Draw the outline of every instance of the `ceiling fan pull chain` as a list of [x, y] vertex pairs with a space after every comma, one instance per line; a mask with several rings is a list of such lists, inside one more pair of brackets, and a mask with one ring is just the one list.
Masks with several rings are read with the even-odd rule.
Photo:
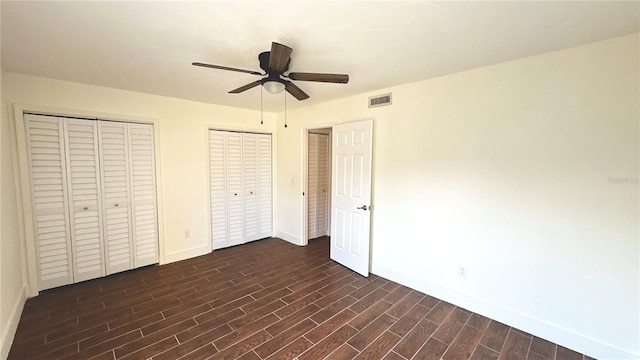
[[284, 127], [287, 128], [287, 102], [286, 100], [287, 94], [286, 90], [284, 93], [284, 97], [285, 113], [285, 122]]
[[260, 99], [261, 109], [260, 107], [261, 113], [261, 121], [260, 123], [262, 126], [263, 122], [263, 89], [261, 86], [260, 95]]

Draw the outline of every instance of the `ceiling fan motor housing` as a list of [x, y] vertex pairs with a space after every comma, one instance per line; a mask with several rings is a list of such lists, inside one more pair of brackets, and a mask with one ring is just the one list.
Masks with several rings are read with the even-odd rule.
[[269, 68], [270, 52], [271, 51], [267, 51], [259, 54], [258, 56], [260, 67], [261, 68], [271, 77], [275, 75], [276, 79], [277, 78], [282, 74], [287, 71], [288, 71], [291, 59], [289, 58], [286, 65], [282, 71], [278, 72], [274, 70]]

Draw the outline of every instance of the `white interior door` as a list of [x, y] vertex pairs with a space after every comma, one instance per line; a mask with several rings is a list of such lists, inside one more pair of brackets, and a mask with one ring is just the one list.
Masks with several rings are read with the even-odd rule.
[[320, 134], [318, 135], [317, 164], [318, 168], [317, 173], [317, 185], [316, 228], [316, 237], [319, 237], [328, 235], [328, 215], [329, 178], [328, 179], [329, 171], [329, 135]]
[[308, 133], [308, 138], [307, 177], [308, 188], [307, 207], [307, 239], [313, 239], [328, 235], [328, 224], [329, 210], [328, 206], [329, 186], [329, 134]]
[[228, 239], [227, 246], [231, 246], [243, 244], [245, 240], [243, 200], [244, 195], [243, 182], [242, 145], [242, 133], [229, 132], [226, 136], [227, 144], [226, 150], [227, 152], [227, 173], [228, 219]]
[[133, 247], [130, 216], [129, 156], [128, 151], [126, 124], [117, 122], [99, 121], [100, 159], [100, 165], [102, 170], [103, 200], [104, 233], [105, 243], [106, 271], [107, 275], [131, 269], [133, 268]]
[[243, 133], [243, 164], [244, 186], [244, 207], [245, 229], [245, 242], [253, 241], [259, 239], [258, 182], [258, 135], [250, 133]]
[[318, 237], [317, 221], [318, 175], [318, 134], [308, 133], [308, 147], [307, 166], [308, 172], [307, 181], [308, 185], [307, 210], [307, 229], [308, 239], [314, 239]]
[[93, 121], [74, 119], [64, 119], [65, 123], [68, 182], [71, 240], [74, 263], [74, 283], [100, 277], [105, 275], [102, 205], [99, 160], [97, 122]]
[[270, 237], [273, 235], [272, 222], [272, 164], [271, 159], [272, 155], [271, 146], [271, 135], [261, 133], [258, 137], [258, 170], [259, 222], [259, 233], [258, 238]]
[[332, 164], [331, 240], [330, 253], [331, 259], [365, 276], [369, 275], [370, 219], [372, 144], [372, 120], [335, 125], [333, 129]]
[[226, 167], [226, 132], [213, 130], [209, 130], [210, 160], [210, 185], [211, 207], [211, 232], [212, 250], [227, 247], [228, 229], [228, 221], [227, 217], [228, 211], [228, 197]]
[[140, 267], [152, 264], [158, 263], [158, 234], [156, 200], [155, 161], [153, 125], [147, 124], [128, 124], [129, 136], [130, 169], [132, 228], [134, 251], [134, 267]]
[[25, 118], [25, 125], [27, 145], [27, 152], [31, 184], [31, 193], [34, 231], [36, 247], [38, 282], [38, 289], [41, 290], [73, 283], [73, 268], [70, 237], [67, 186], [66, 161], [64, 147], [64, 138], [63, 123], [61, 118], [47, 116], [27, 114]]

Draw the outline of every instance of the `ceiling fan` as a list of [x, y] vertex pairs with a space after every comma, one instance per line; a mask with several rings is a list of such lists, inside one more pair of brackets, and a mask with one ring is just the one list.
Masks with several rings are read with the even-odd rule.
[[258, 55], [260, 66], [266, 73], [255, 71], [196, 62], [191, 65], [246, 73], [265, 77], [230, 91], [229, 93], [240, 93], [259, 85], [261, 85], [268, 91], [275, 94], [285, 90], [298, 100], [305, 100], [310, 96], [293, 83], [285, 78], [293, 80], [335, 83], [348, 83], [350, 77], [345, 74], [337, 74], [292, 72], [284, 74], [288, 70], [291, 59], [290, 57], [293, 50], [289, 47], [272, 41], [271, 51], [263, 52]]

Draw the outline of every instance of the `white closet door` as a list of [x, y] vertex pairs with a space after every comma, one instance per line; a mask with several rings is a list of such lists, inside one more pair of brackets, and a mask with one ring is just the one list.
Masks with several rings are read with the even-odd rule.
[[228, 225], [227, 217], [228, 211], [228, 195], [226, 177], [226, 146], [225, 144], [226, 132], [210, 130], [209, 135], [210, 157], [210, 179], [211, 213], [211, 232], [212, 250], [227, 247]]
[[134, 268], [158, 263], [158, 243], [155, 166], [153, 125], [147, 124], [128, 124], [129, 134], [129, 142], [131, 198], [132, 228], [134, 251]]
[[71, 242], [74, 266], [74, 283], [103, 276], [105, 275], [101, 200], [97, 126], [97, 121], [65, 119], [66, 150], [68, 187], [69, 198]]
[[251, 241], [259, 239], [259, 225], [258, 190], [258, 134], [243, 133], [243, 162], [244, 184], [244, 207], [245, 229], [245, 242]]
[[272, 162], [271, 135], [261, 133], [258, 137], [258, 187], [258, 200], [259, 208], [258, 212], [259, 222], [259, 230], [258, 239], [273, 236], [272, 223]]
[[329, 135], [320, 134], [318, 135], [317, 154], [317, 179], [316, 214], [317, 218], [316, 229], [316, 237], [319, 237], [328, 235], [328, 223], [329, 211], [328, 207], [329, 181]]
[[67, 182], [64, 149], [64, 135], [62, 119], [53, 117], [25, 114], [25, 123], [27, 142], [27, 153], [31, 178], [31, 187], [33, 219], [37, 255], [38, 289], [42, 290], [58, 286], [69, 284], [73, 282], [71, 246], [69, 240], [69, 219], [66, 186]]
[[100, 163], [102, 171], [104, 231], [105, 241], [106, 273], [111, 274], [133, 268], [133, 246], [132, 242], [129, 205], [130, 200], [129, 179], [129, 168], [126, 123], [99, 121]]
[[228, 239], [227, 246], [232, 246], [244, 243], [245, 241], [243, 202], [243, 177], [242, 154], [242, 133], [229, 132], [226, 137], [227, 141], [227, 175], [228, 219]]
[[240, 133], [223, 131], [209, 130], [210, 154], [211, 227], [212, 249], [216, 249], [240, 244], [250, 241], [272, 236], [272, 209], [271, 136], [263, 134]]
[[308, 152], [307, 167], [308, 171], [307, 182], [308, 186], [307, 195], [307, 218], [308, 222], [307, 229], [308, 239], [313, 239], [317, 237], [317, 210], [318, 188], [318, 134], [309, 133], [308, 138]]

